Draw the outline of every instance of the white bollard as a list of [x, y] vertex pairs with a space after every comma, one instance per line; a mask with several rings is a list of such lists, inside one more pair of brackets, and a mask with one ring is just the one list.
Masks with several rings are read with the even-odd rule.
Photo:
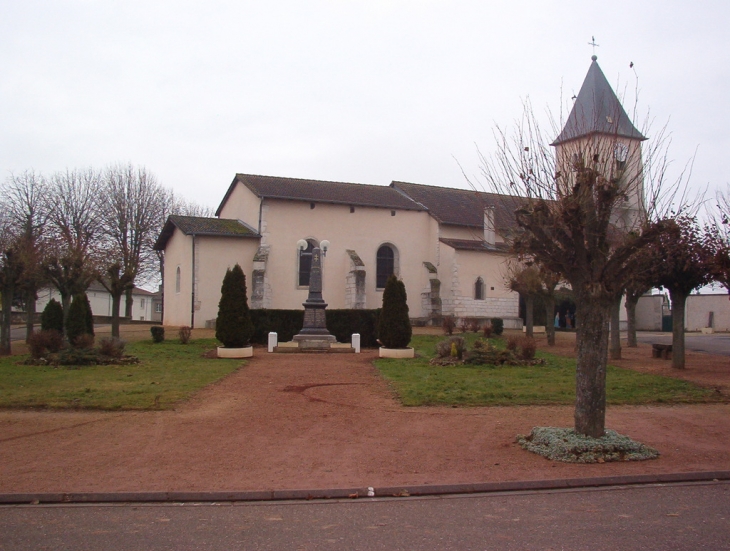
[[351, 346], [355, 349], [355, 353], [360, 353], [360, 334], [356, 333], [352, 334]]
[[275, 332], [270, 332], [268, 335], [268, 352], [273, 352], [275, 347], [278, 345], [278, 334]]

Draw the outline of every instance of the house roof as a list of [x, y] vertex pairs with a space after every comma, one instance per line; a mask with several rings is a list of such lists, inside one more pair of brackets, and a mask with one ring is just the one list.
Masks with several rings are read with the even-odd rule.
[[188, 235], [201, 235], [227, 237], [252, 238], [260, 238], [260, 235], [250, 226], [239, 220], [185, 216], [170, 215], [163, 229], [154, 246], [154, 250], [164, 250], [167, 242], [176, 228]]
[[336, 204], [406, 210], [423, 210], [421, 206], [389, 187], [374, 185], [325, 181], [280, 177], [240, 174], [236, 175], [216, 212], [218, 216], [238, 182], [243, 184], [259, 197], [299, 201]]
[[484, 208], [489, 207], [494, 207], [496, 232], [501, 233], [514, 229], [516, 225], [514, 213], [521, 203], [521, 198], [512, 196], [474, 191], [394, 181], [391, 186], [423, 205], [434, 218], [442, 224], [480, 228], [484, 227]]
[[482, 240], [468, 240], [462, 239], [440, 238], [439, 241], [457, 250], [473, 251], [480, 252], [509, 252], [510, 249], [508, 243], [498, 243], [491, 245]]
[[647, 139], [635, 128], [599, 66], [594, 55], [587, 74], [563, 129], [551, 145], [557, 145], [584, 136], [597, 133], [643, 140]]

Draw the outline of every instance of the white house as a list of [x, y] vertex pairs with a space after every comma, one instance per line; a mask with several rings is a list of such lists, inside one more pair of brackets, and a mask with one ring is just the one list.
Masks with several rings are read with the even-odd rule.
[[[145, 321], [160, 321], [161, 311], [161, 303], [157, 298], [160, 293], [155, 293], [139, 288], [134, 288], [132, 295], [133, 300], [132, 311], [132, 320]], [[94, 281], [86, 292], [93, 315], [98, 316], [112, 316], [112, 299], [110, 293], [100, 284]], [[61, 303], [60, 294], [53, 286], [39, 290], [36, 305], [36, 312], [41, 312], [52, 298]], [[125, 301], [123, 296], [119, 315], [124, 315], [124, 309]]]

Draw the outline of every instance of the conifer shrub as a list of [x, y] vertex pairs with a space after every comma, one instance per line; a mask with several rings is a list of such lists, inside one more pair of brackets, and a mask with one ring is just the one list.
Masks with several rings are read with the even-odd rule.
[[189, 326], [181, 326], [179, 329], [178, 336], [181, 344], [188, 344], [190, 340], [191, 336], [192, 328]]
[[456, 327], [456, 322], [452, 316], [444, 316], [442, 320], [442, 328], [445, 334], [452, 335], [454, 330]]
[[162, 343], [165, 339], [165, 331], [164, 327], [160, 326], [151, 326], [150, 330], [153, 342], [156, 343]]
[[533, 360], [535, 356], [537, 345], [535, 339], [530, 337], [524, 337], [519, 341], [520, 353], [520, 358], [524, 360]]
[[86, 334], [90, 335], [91, 337], [95, 336], [93, 315], [89, 300], [87, 294], [83, 293], [81, 297], [85, 312]]
[[384, 348], [406, 348], [411, 340], [412, 328], [408, 314], [407, 297], [405, 286], [395, 275], [391, 275], [387, 281], [383, 294], [383, 304], [378, 325], [378, 337]]
[[47, 329], [49, 330], [33, 331], [28, 341], [29, 350], [32, 358], [37, 359], [45, 356], [49, 353], [56, 353], [63, 347], [63, 335], [59, 332], [53, 329]]
[[113, 337], [105, 337], [100, 339], [99, 346], [99, 354], [113, 358], [120, 358], [123, 356], [126, 342], [120, 339]]
[[53, 298], [47, 304], [42, 313], [41, 318], [41, 330], [44, 331], [52, 330], [56, 331], [62, 335], [63, 333], [63, 308], [61, 304]]
[[499, 336], [502, 335], [504, 328], [504, 323], [502, 318], [492, 318], [491, 321], [491, 325], [495, 336]]
[[245, 276], [240, 266], [236, 264], [232, 269], [228, 269], [222, 283], [218, 315], [216, 319], [216, 338], [227, 348], [241, 348], [249, 346], [254, 330], [250, 315], [246, 294], [246, 283]]
[[442, 358], [446, 358], [454, 356], [461, 360], [466, 349], [465, 338], [458, 336], [453, 336], [448, 339], [446, 339], [437, 343], [436, 348], [437, 357]]
[[[93, 344], [93, 319], [90, 319], [90, 309], [88, 304], [88, 300], [85, 294], [79, 294], [74, 296], [70, 306], [66, 324], [66, 334], [69, 342], [72, 346], [76, 346], [82, 335], [89, 335]], [[85, 339], [81, 344], [85, 344], [89, 339]]]

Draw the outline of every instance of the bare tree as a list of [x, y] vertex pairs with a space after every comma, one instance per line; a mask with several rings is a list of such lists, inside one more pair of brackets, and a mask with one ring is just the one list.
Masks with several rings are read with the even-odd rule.
[[7, 206], [3, 201], [0, 205], [0, 291], [2, 306], [2, 311], [0, 321], [0, 355], [9, 355], [11, 351], [11, 325], [12, 305], [17, 286], [20, 280], [23, 268], [17, 251], [18, 233], [9, 216]]
[[522, 262], [509, 262], [506, 267], [505, 282], [506, 287], [512, 291], [520, 294], [525, 299], [525, 316], [526, 336], [533, 337], [534, 331], [534, 310], [536, 298], [544, 305], [546, 322], [546, 334], [549, 346], [555, 346], [555, 328], [553, 324], [553, 318], [555, 311], [555, 294], [557, 286], [561, 280], [559, 275], [531, 259], [526, 259]]
[[653, 255], [657, 262], [656, 269], [656, 281], [658, 286], [665, 287], [669, 292], [671, 302], [673, 334], [672, 353], [672, 368], [683, 369], [685, 365], [684, 324], [686, 299], [692, 291], [710, 283], [715, 275], [713, 268], [713, 261], [716, 255], [711, 238], [699, 226], [695, 218], [690, 216], [681, 216], [667, 224], [667, 229], [659, 238], [654, 246]]
[[44, 282], [43, 271], [44, 240], [49, 213], [48, 187], [42, 175], [29, 170], [17, 175], [13, 174], [5, 181], [0, 192], [5, 200], [4, 208], [17, 236], [16, 251], [23, 265], [23, 276], [17, 285], [22, 293], [26, 312], [26, 341], [33, 331], [37, 291]]
[[112, 166], [105, 171], [102, 188], [104, 199], [98, 210], [101, 220], [101, 235], [105, 244], [102, 264], [98, 279], [111, 295], [112, 301], [112, 337], [119, 337], [119, 321], [121, 297], [128, 292], [126, 316], [131, 317], [131, 292], [139, 279], [147, 279], [153, 275], [155, 254], [152, 247], [157, 236], [158, 224], [163, 203], [164, 195], [154, 176], [143, 167], [135, 167], [131, 165]]
[[45, 265], [45, 273], [49, 280], [59, 291], [66, 317], [72, 295], [84, 293], [97, 276], [100, 251], [99, 237], [101, 232], [101, 219], [99, 215], [98, 206], [101, 199], [101, 173], [91, 168], [83, 170], [69, 170], [52, 175], [49, 187], [50, 204], [49, 221], [50, 240], [48, 255]]
[[517, 255], [533, 258], [568, 282], [575, 294], [577, 306], [577, 357], [575, 431], [593, 437], [603, 436], [605, 428], [605, 391], [610, 309], [628, 284], [630, 275], [644, 250], [664, 229], [663, 206], [674, 197], [674, 188], [662, 190], [667, 161], [664, 135], [661, 131], [649, 147], [641, 148], [644, 137], [631, 123], [596, 63], [595, 59], [566, 123], [553, 141], [542, 129], [529, 104], [525, 104], [525, 114], [512, 135], [496, 128], [497, 150], [490, 158], [482, 157], [482, 173], [485, 184], [492, 191], [521, 197], [522, 205], [515, 213], [519, 231], [512, 242]]

